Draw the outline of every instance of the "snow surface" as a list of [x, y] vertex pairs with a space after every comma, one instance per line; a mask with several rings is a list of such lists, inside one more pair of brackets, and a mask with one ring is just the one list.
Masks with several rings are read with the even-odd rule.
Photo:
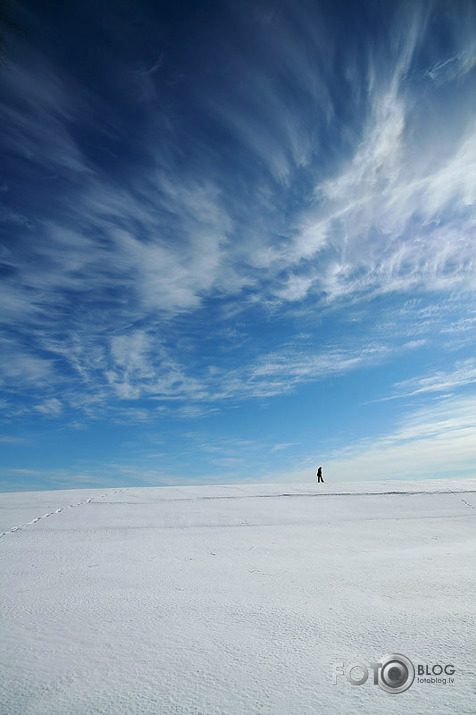
[[[476, 712], [474, 669], [474, 567], [476, 479], [385, 483], [139, 488], [0, 494], [0, 573], [1, 586], [0, 715], [46, 715], [164, 713], [243, 714], [437, 713], [465, 715]], [[363, 686], [352, 686], [342, 678], [333, 685], [333, 663], [371, 663], [392, 652], [405, 654], [415, 664], [454, 664], [454, 684], [415, 684], [403, 694], [387, 694], [369, 679]]]

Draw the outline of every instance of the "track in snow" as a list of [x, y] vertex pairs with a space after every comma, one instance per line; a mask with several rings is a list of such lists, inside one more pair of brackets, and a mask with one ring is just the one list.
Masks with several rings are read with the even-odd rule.
[[66, 505], [55, 510], [37, 517], [27, 523], [15, 526], [1, 533], [0, 539], [8, 534], [16, 532], [36, 523], [41, 520], [70, 509], [76, 508], [85, 504], [90, 503], [95, 499], [107, 497], [125, 490], [125, 488], [121, 488], [101, 495], [90, 497], [82, 501], [72, 504]]

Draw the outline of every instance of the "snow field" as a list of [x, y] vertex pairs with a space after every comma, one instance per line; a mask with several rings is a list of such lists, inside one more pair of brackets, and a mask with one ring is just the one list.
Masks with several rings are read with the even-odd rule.
[[[337, 485], [259, 485], [108, 489], [0, 495], [0, 564], [1, 594], [0, 715], [128, 714], [321, 713], [474, 713], [474, 570], [470, 564], [475, 542], [476, 480]], [[333, 663], [373, 662], [389, 652], [403, 653], [415, 663], [453, 663], [455, 683], [444, 685], [414, 683], [406, 693], [391, 696], [370, 682], [354, 687], [342, 678], [333, 685]]]

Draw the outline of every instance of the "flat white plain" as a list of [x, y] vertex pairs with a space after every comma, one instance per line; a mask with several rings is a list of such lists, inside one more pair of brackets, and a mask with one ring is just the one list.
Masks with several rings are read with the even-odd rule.
[[[475, 713], [474, 674], [474, 578], [470, 559], [475, 546], [476, 479], [313, 485], [252, 485], [138, 488], [0, 494], [0, 568], [1, 592], [0, 709], [2, 715], [178, 714], [397, 713]], [[403, 653], [416, 664], [454, 664], [453, 684], [417, 683], [400, 695], [387, 694], [370, 680], [356, 687], [341, 678], [333, 685], [333, 663], [371, 663], [392, 652]]]

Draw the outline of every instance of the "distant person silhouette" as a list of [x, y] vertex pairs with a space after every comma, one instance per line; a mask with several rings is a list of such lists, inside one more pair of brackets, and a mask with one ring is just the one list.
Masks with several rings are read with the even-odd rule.
[[317, 482], [320, 483], [324, 483], [324, 480], [322, 474], [322, 467], [319, 467], [317, 471]]

